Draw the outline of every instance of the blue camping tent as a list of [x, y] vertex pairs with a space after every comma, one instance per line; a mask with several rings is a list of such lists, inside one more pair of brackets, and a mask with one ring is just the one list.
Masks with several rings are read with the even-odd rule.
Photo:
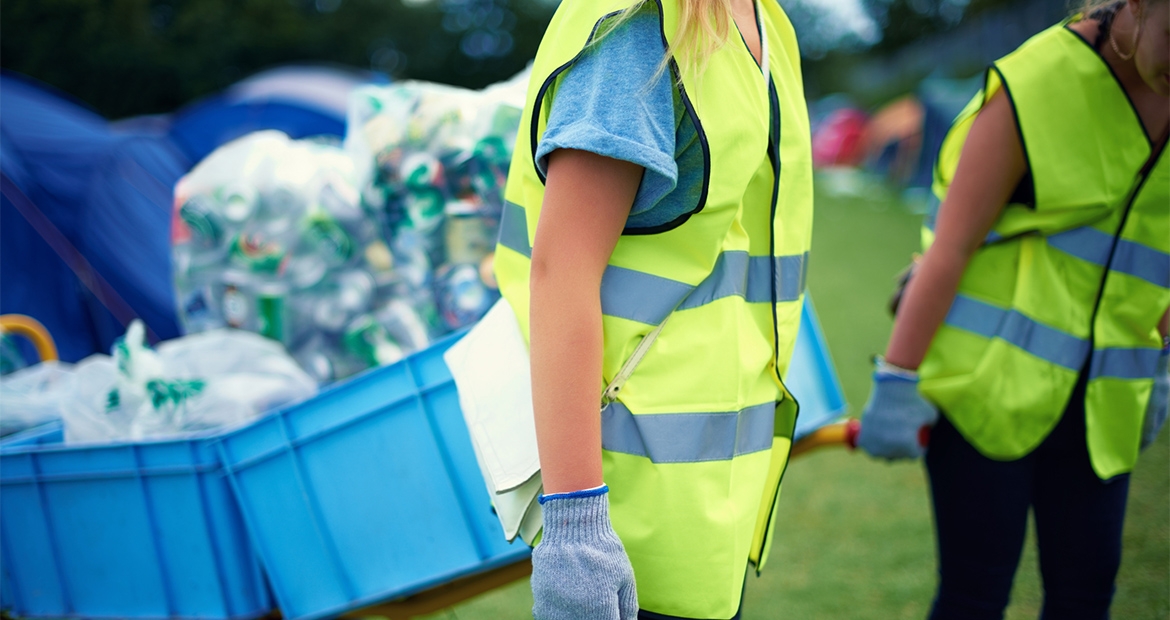
[[265, 71], [241, 81], [221, 93], [188, 106], [174, 115], [169, 133], [173, 141], [194, 161], [199, 161], [220, 145], [252, 132], [268, 129], [280, 130], [295, 139], [320, 135], [343, 136], [349, 92], [361, 84], [387, 81], [383, 75], [329, 66], [288, 66]]
[[27, 314], [43, 322], [57, 341], [61, 358], [72, 362], [96, 351], [105, 351], [133, 317], [141, 317], [157, 340], [176, 336], [179, 330], [174, 310], [169, 261], [170, 195], [174, 182], [190, 167], [190, 161], [162, 134], [113, 132], [100, 116], [62, 95], [7, 71], [0, 76], [0, 177], [2, 193], [0, 204], [0, 312]]
[[110, 123], [69, 96], [10, 72], [0, 73], [0, 313], [25, 313], [43, 322], [56, 340], [62, 360], [75, 361], [95, 352], [106, 352], [132, 318], [142, 318], [153, 341], [181, 335], [175, 309], [170, 257], [170, 232], [173, 184], [204, 156], [227, 141], [260, 129], [281, 129], [294, 138], [322, 134], [343, 135], [347, 93], [367, 75], [328, 68], [292, 67], [263, 73], [237, 84], [221, 95], [189, 106], [172, 116], [155, 116]]

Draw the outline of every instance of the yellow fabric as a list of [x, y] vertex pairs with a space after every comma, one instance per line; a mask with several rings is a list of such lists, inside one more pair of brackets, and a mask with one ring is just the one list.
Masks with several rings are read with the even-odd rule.
[[[1099, 54], [1063, 23], [1037, 35], [989, 69], [985, 87], [961, 113], [944, 142], [937, 165], [934, 191], [944, 204], [969, 129], [982, 106], [1003, 88], [1013, 105], [1035, 191], [1035, 205], [1007, 204], [988, 241], [973, 257], [958, 288], [960, 296], [983, 304], [1031, 328], [1013, 330], [1003, 324], [993, 337], [956, 325], [952, 315], [938, 332], [921, 367], [921, 392], [940, 407], [965, 437], [988, 457], [1007, 460], [1022, 457], [1038, 446], [1060, 419], [1082, 368], [1100, 363], [1114, 349], [1138, 350], [1148, 360], [1160, 345], [1155, 325], [1170, 303], [1170, 285], [1126, 273], [1120, 263], [1104, 266], [1114, 254], [1137, 251], [1146, 256], [1170, 253], [1170, 161], [1154, 151], [1126, 95]], [[1137, 457], [1141, 424], [1153, 377], [1090, 376], [1086, 401], [1089, 452], [1095, 470], [1103, 479], [1131, 470]], [[1083, 359], [1051, 354], [1055, 348], [1083, 341]], [[1136, 265], [1141, 272], [1150, 273], [1149, 265]], [[934, 237], [927, 231], [923, 236], [928, 245]]]
[[[748, 302], [741, 292], [676, 311], [623, 389], [619, 400], [636, 418], [661, 414], [718, 414], [777, 404], [771, 446], [723, 460], [691, 462], [655, 462], [646, 456], [603, 450], [604, 476], [610, 488], [611, 518], [635, 568], [641, 608], [659, 613], [694, 618], [730, 618], [737, 610], [749, 558], [762, 567], [770, 541], [766, 532], [795, 425], [796, 404], [781, 383], [795, 344], [803, 295], [774, 304], [766, 301]], [[809, 252], [812, 216], [812, 176], [810, 136], [795, 33], [776, 0], [759, 0], [768, 45], [770, 70], [780, 115], [780, 183], [773, 203], [775, 175], [768, 153], [771, 120], [769, 95], [754, 59], [735, 34], [710, 59], [702, 75], [682, 74], [681, 98], [693, 109], [701, 139], [707, 149], [706, 199], [701, 208], [676, 228], [651, 234], [623, 235], [609, 261], [610, 266], [695, 287], [712, 276], [724, 252], [743, 253], [775, 264], [769, 257], [798, 257]], [[533, 146], [543, 131], [560, 69], [570, 65], [608, 16], [629, 6], [633, 0], [564, 0], [553, 19], [538, 52], [506, 190], [507, 200], [523, 209], [529, 247], [534, 242], [545, 188], [532, 160]], [[604, 359], [598, 394], [656, 323], [604, 314]], [[525, 254], [501, 243], [496, 254], [496, 271], [502, 292], [513, 307], [528, 338], [529, 260]], [[664, 38], [672, 40], [677, 22], [677, 0], [658, 0]], [[783, 278], [803, 280], [803, 274], [786, 273]]]

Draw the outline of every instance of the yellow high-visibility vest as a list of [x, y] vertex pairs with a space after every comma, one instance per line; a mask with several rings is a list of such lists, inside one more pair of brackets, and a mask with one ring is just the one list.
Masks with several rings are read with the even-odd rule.
[[1156, 325], [1170, 303], [1170, 165], [1163, 147], [1156, 147], [1116, 77], [1099, 53], [1064, 22], [1039, 34], [989, 69], [984, 88], [961, 114], [943, 144], [936, 171], [935, 196], [944, 200], [964, 142], [979, 109], [1002, 88], [1014, 109], [1034, 189], [1035, 205], [1009, 204], [965, 272], [957, 296], [920, 369], [920, 392], [940, 407], [964, 437], [989, 458], [1008, 460], [1022, 457], [1039, 445], [1060, 420], [1081, 371], [1089, 373], [1085, 403], [1088, 448], [1093, 468], [1102, 479], [1130, 471], [1138, 456], [1142, 424], [1162, 343]]
[[[782, 383], [794, 346], [801, 313], [812, 224], [812, 172], [810, 138], [796, 39], [790, 22], [775, 0], [760, 0], [761, 16], [769, 53], [770, 86], [746, 46], [734, 35], [711, 56], [701, 76], [670, 62], [671, 77], [681, 77], [678, 96], [696, 127], [704, 157], [703, 192], [692, 210], [667, 226], [624, 233], [611, 256], [600, 288], [604, 335], [603, 372], [597, 379], [599, 395], [644, 336], [671, 317], [615, 401], [601, 412], [604, 477], [610, 488], [611, 518], [634, 566], [641, 608], [662, 614], [698, 618], [731, 618], [738, 608], [747, 563], [764, 564], [780, 479], [789, 451], [798, 407]], [[530, 255], [544, 196], [544, 182], [532, 156], [544, 130], [558, 78], [616, 14], [632, 5], [632, 0], [564, 0], [552, 20], [537, 55], [505, 193], [507, 202], [495, 264], [501, 291], [513, 307], [528, 339]], [[678, 21], [678, 0], [655, 0], [664, 43], [672, 42]]]

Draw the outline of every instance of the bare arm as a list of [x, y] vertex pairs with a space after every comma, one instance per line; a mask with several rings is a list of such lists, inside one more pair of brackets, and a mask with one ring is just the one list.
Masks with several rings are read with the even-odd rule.
[[641, 166], [583, 151], [557, 150], [550, 154], [545, 196], [533, 247], [530, 282], [530, 326], [533, 394], [536, 431], [545, 493], [569, 492], [602, 485], [600, 407], [603, 340], [600, 295], [601, 278], [624, 227], [644, 170]]
[[886, 354], [887, 361], [902, 368], [917, 369], [953, 302], [960, 281], [970, 259], [990, 231], [1027, 169], [1010, 102], [1002, 90], [993, 96], [975, 120], [962, 151], [954, 179], [939, 213], [935, 240], [924, 256], [908, 286], [897, 316]]

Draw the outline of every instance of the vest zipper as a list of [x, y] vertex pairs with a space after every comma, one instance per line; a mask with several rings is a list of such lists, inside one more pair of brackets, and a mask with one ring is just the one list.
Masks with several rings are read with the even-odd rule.
[[[776, 307], [777, 287], [775, 251], [776, 239], [776, 219], [777, 205], [781, 175], [780, 144], [782, 119], [780, 113], [777, 94], [773, 80], [768, 80], [768, 89], [770, 116], [770, 132], [768, 148], [768, 155], [774, 171], [774, 181], [770, 209], [770, 235], [769, 248], [771, 268], [771, 307], [774, 344], [773, 362], [775, 374], [787, 397], [791, 399], [796, 407], [793, 422], [793, 430], [799, 417], [799, 404], [784, 384], [779, 369], [779, 342], [778, 315]], [[779, 475], [776, 485], [776, 492], [772, 494], [772, 504], [769, 508], [759, 549], [759, 555], [756, 565], [757, 577], [761, 572], [760, 566], [764, 563], [764, 554], [771, 531], [769, 525], [772, 521], [778, 493], [790, 461], [791, 445], [790, 452]]]
[[1120, 238], [1124, 231], [1133, 204], [1143, 188], [1153, 168], [1161, 157], [1166, 147], [1166, 139], [1161, 144], [1156, 148], [1140, 170], [1135, 184], [1126, 200], [1121, 219], [1113, 237], [1110, 249], [1103, 267], [1103, 271], [1090, 318], [1090, 330], [1088, 336], [1088, 340], [1090, 347], [1089, 355], [1084, 362], [1080, 373], [1087, 373], [1096, 350], [1095, 336], [1097, 319], [1103, 295], [1109, 276], [1112, 271], [1112, 265]]

